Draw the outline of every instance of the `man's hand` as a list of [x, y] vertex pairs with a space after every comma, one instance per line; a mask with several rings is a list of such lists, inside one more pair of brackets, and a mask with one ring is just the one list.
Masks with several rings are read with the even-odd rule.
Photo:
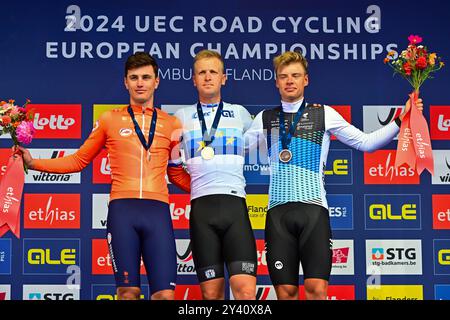
[[[404, 111], [402, 113], [399, 117], [400, 120], [402, 121], [405, 115], [410, 111], [411, 107], [411, 103], [410, 99], [408, 99], [405, 105]], [[421, 98], [420, 98], [416, 100], [416, 107], [421, 113], [423, 110], [423, 102]]]
[[21, 155], [23, 159], [24, 162], [29, 169], [33, 169], [33, 159], [29, 150], [23, 147], [19, 146], [14, 146], [13, 148], [13, 152], [18, 155], [20, 156]]

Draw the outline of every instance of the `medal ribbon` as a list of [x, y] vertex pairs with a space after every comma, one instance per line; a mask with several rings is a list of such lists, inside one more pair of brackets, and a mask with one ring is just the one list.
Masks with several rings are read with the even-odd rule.
[[128, 106], [128, 112], [134, 124], [135, 130], [136, 133], [141, 143], [146, 150], [149, 150], [152, 144], [154, 137], [156, 127], [157, 117], [157, 112], [155, 107], [153, 107], [153, 114], [152, 116], [150, 129], [148, 139], [148, 144], [145, 140], [145, 138], [141, 129], [135, 118], [135, 116], [131, 106]]
[[303, 101], [300, 107], [297, 112], [295, 117], [292, 123], [290, 123], [289, 129], [288, 133], [286, 133], [285, 122], [284, 112], [282, 107], [281, 106], [279, 118], [280, 119], [279, 132], [281, 138], [282, 148], [284, 149], [288, 149], [289, 145], [294, 134], [296, 129], [297, 124], [299, 121], [305, 109], [306, 105], [306, 101], [304, 98]]
[[199, 119], [202, 131], [203, 143], [204, 141], [205, 146], [207, 146], [212, 143], [215, 137], [214, 136], [218, 126], [221, 116], [223, 108], [223, 101], [220, 101], [217, 111], [214, 118], [210, 132], [208, 134], [204, 115], [200, 102], [197, 103], [197, 107], [198, 119]]

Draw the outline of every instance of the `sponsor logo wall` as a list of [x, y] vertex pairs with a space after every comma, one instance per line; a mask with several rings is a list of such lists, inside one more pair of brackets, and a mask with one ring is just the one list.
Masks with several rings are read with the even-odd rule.
[[[377, 151], [364, 153], [346, 146], [333, 136], [323, 176], [326, 187], [332, 233], [332, 271], [327, 300], [385, 300], [450, 299], [450, 103], [444, 93], [450, 80], [439, 74], [423, 91], [425, 106], [424, 114], [429, 124], [435, 168], [434, 176], [424, 172], [420, 177], [408, 166], [395, 167], [397, 138]], [[243, 104], [254, 117], [263, 109], [279, 106], [279, 95], [275, 87], [271, 58], [285, 49], [304, 50], [311, 65], [310, 84], [306, 91], [306, 101], [329, 104], [346, 120], [366, 133], [371, 133], [392, 122], [402, 111], [408, 92], [405, 85], [391, 75], [382, 62], [387, 51], [405, 46], [389, 42], [402, 38], [411, 31], [384, 17], [402, 15], [398, 8], [392, 8], [389, 1], [379, 1], [383, 24], [375, 36], [386, 43], [374, 43], [375, 35], [365, 30], [362, 18], [359, 33], [350, 26], [332, 26], [347, 20], [337, 17], [334, 3], [316, 19], [317, 5], [310, 3], [298, 5], [305, 17], [299, 20], [288, 19], [293, 12], [281, 6], [279, 21], [241, 2], [241, 17], [259, 16], [264, 26], [259, 32], [241, 31], [237, 23], [234, 32], [230, 31], [231, 24], [219, 33], [219, 19], [211, 21], [214, 16], [205, 16], [208, 23], [194, 31], [189, 29], [192, 16], [187, 13], [175, 25], [168, 22], [174, 6], [163, 3], [142, 5], [148, 11], [168, 12], [165, 29], [156, 23], [152, 35], [153, 47], [130, 42], [129, 47], [151, 51], [159, 60], [161, 84], [156, 94], [156, 102], [164, 111], [173, 114], [178, 108], [196, 103], [191, 78], [192, 53], [204, 47], [219, 49], [224, 57], [228, 81], [223, 90], [224, 101]], [[111, 173], [107, 148], [101, 150], [81, 173], [54, 174], [30, 170], [26, 176], [21, 208], [22, 222], [21, 239], [16, 239], [9, 233], [0, 239], [0, 300], [18, 299], [33, 300], [116, 300], [112, 259], [109, 252], [106, 232]], [[58, 49], [57, 58], [42, 57], [32, 52], [11, 64], [30, 59], [39, 66], [44, 58], [48, 71], [35, 67], [27, 67], [31, 91], [24, 93], [17, 74], [2, 87], [2, 92], [19, 100], [23, 94], [31, 94], [36, 136], [29, 149], [34, 158], [55, 159], [73, 155], [86, 140], [103, 111], [126, 107], [127, 93], [122, 87], [123, 63], [130, 52], [117, 52], [111, 57], [96, 57], [94, 51], [81, 53], [74, 41], [74, 58]], [[269, 277], [264, 237], [270, 175], [266, 146], [261, 144], [256, 155], [247, 155], [244, 167], [249, 218], [256, 238], [257, 258], [257, 300], [277, 299]], [[176, 239], [178, 280], [175, 295], [180, 300], [201, 300], [189, 235], [190, 197], [169, 183], [169, 206]], [[73, 36], [86, 36], [85, 43], [98, 43], [108, 38], [94, 18], [92, 30], [87, 30], [88, 24], [73, 33], [60, 31], [69, 9], [58, 3], [45, 14], [46, 21], [51, 21], [49, 34], [55, 34], [54, 41], [40, 34], [40, 42], [45, 49], [47, 41], [70, 44]], [[336, 49], [323, 54], [317, 51], [321, 48], [337, 48], [337, 39], [348, 29], [359, 42], [335, 57]], [[197, 46], [182, 48], [174, 56], [166, 39], [180, 35], [172, 30], [183, 26], [185, 42], [195, 42]], [[249, 46], [245, 39], [257, 35], [261, 46], [269, 45], [266, 52], [247, 50], [246, 56], [238, 56], [237, 49], [226, 45], [232, 42], [237, 47]], [[0, 141], [0, 181], [6, 168], [11, 146], [10, 138], [2, 134]], [[104, 13], [110, 20], [107, 33], [116, 32], [111, 24], [119, 13], [132, 22], [139, 11], [120, 9], [116, 12], [106, 8]], [[22, 42], [36, 39], [34, 27], [39, 21], [25, 21], [26, 30], [20, 36]], [[367, 6], [358, 4], [344, 15], [350, 18], [370, 16]], [[438, 52], [450, 52], [450, 44], [424, 34]], [[142, 299], [151, 297], [144, 265], [141, 260]], [[122, 39], [140, 39], [144, 34], [126, 26]], [[301, 265], [299, 271], [300, 300], [305, 298]], [[348, 84], [336, 83], [336, 74], [345, 74], [350, 80]], [[200, 4], [187, 4], [179, 2], [180, 15], [189, 7], [200, 8]], [[81, 11], [87, 23], [91, 8], [85, 3]], [[231, 9], [223, 8], [223, 17], [236, 15]], [[67, 83], [56, 76], [63, 73], [71, 76]], [[450, 11], [450, 3], [432, 12]], [[431, 17], [425, 18], [427, 23], [441, 30]], [[13, 44], [18, 59], [23, 50]], [[11, 10], [20, 11], [20, 5], [11, 3]], [[234, 299], [228, 286], [225, 298]], [[88, 83], [85, 77], [92, 77], [95, 87]], [[330, 24], [317, 28], [325, 18]], [[307, 14], [314, 22], [306, 26]], [[38, 4], [31, 4], [31, 10], [39, 10]], [[96, 51], [105, 56], [106, 47]], [[271, 26], [280, 32], [268, 32]], [[0, 100], [11, 98], [0, 95]]]

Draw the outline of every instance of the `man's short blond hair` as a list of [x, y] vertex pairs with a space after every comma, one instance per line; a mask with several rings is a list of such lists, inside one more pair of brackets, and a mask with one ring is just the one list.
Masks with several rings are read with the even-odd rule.
[[301, 53], [293, 51], [287, 51], [282, 54], [277, 56], [273, 59], [273, 64], [275, 73], [277, 74], [280, 67], [281, 67], [294, 63], [300, 63], [304, 68], [306, 72], [307, 75], [308, 73], [308, 63], [306, 59]]
[[194, 58], [194, 63], [193, 61], [194, 68], [196, 62], [203, 59], [216, 58], [221, 62], [222, 70], [223, 73], [224, 71], [224, 62], [222, 56], [218, 52], [211, 50], [204, 49], [204, 50], [199, 51]]

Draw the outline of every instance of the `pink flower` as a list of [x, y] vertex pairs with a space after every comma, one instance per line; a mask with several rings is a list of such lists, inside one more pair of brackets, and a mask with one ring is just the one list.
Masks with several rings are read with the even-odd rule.
[[20, 143], [27, 144], [31, 143], [35, 130], [31, 121], [22, 121], [18, 127], [17, 126], [16, 132], [17, 138]]
[[19, 114], [19, 111], [17, 106], [12, 106], [10, 113], [11, 117], [12, 116]]
[[408, 39], [410, 43], [410, 44], [414, 44], [415, 45], [422, 42], [423, 38], [417, 35], [410, 35], [408, 38]]

